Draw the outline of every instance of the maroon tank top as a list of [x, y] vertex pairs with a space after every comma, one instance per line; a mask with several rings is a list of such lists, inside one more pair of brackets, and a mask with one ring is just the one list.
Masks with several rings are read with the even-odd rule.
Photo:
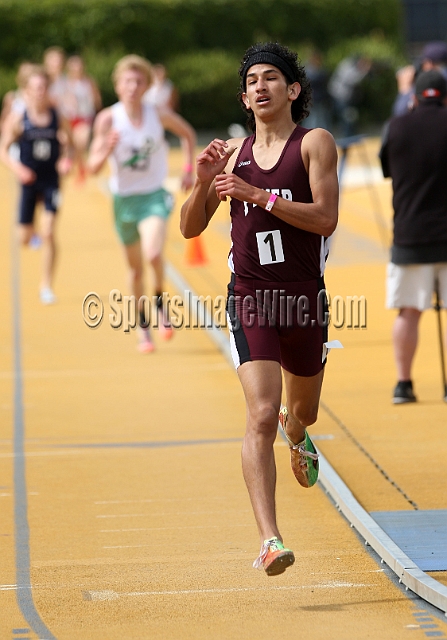
[[[237, 276], [272, 281], [298, 282], [311, 280], [320, 277], [324, 268], [324, 259], [320, 256], [325, 247], [320, 235], [297, 228], [285, 222], [259, 206], [232, 199], [230, 212], [232, 220], [231, 234], [232, 244], [229, 257], [229, 265]], [[255, 134], [245, 139], [232, 172], [251, 185], [258, 187], [289, 200], [308, 203], [313, 202], [308, 175], [303, 163], [301, 152], [302, 139], [309, 130], [297, 125], [287, 142], [276, 165], [268, 170], [261, 169], [256, 163], [252, 150]]]

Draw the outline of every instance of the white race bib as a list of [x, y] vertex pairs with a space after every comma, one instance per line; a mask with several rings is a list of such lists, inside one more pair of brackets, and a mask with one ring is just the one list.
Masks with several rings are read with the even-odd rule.
[[281, 238], [281, 234], [279, 230], [275, 230], [273, 231], [269, 231], [256, 233], [258, 248], [258, 252], [261, 265], [285, 262]]
[[45, 161], [50, 159], [51, 153], [51, 144], [49, 140], [35, 140], [33, 143], [32, 150], [33, 158], [36, 160]]

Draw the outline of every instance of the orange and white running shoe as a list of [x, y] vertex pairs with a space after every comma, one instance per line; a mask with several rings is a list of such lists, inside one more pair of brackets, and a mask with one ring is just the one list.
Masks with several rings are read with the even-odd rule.
[[155, 350], [155, 346], [151, 338], [149, 330], [146, 328], [138, 327], [138, 339], [139, 337], [137, 348], [140, 353], [145, 354], [151, 353]]
[[174, 331], [171, 324], [169, 320], [164, 312], [160, 307], [158, 310], [158, 327], [160, 338], [165, 341], [169, 340], [174, 336]]
[[253, 567], [257, 569], [264, 569], [268, 576], [274, 576], [282, 573], [295, 562], [293, 551], [284, 547], [283, 543], [276, 537], [264, 541], [257, 559], [253, 562]]

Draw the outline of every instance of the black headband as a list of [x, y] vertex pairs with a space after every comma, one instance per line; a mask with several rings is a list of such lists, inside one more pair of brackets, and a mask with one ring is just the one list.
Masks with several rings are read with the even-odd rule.
[[243, 67], [241, 74], [244, 90], [246, 87], [246, 76], [250, 67], [257, 64], [267, 63], [279, 68], [289, 81], [295, 82], [296, 75], [296, 71], [291, 67], [287, 61], [275, 53], [266, 50], [262, 50], [254, 53], [248, 58]]

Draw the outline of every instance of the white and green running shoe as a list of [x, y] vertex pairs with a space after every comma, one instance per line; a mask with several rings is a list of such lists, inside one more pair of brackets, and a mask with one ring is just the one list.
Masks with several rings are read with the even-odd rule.
[[305, 436], [303, 441], [297, 444], [293, 443], [287, 433], [286, 428], [288, 413], [287, 408], [283, 407], [279, 414], [279, 422], [289, 445], [291, 457], [291, 466], [294, 474], [300, 485], [306, 488], [310, 488], [317, 482], [319, 470], [318, 454], [306, 430]]

